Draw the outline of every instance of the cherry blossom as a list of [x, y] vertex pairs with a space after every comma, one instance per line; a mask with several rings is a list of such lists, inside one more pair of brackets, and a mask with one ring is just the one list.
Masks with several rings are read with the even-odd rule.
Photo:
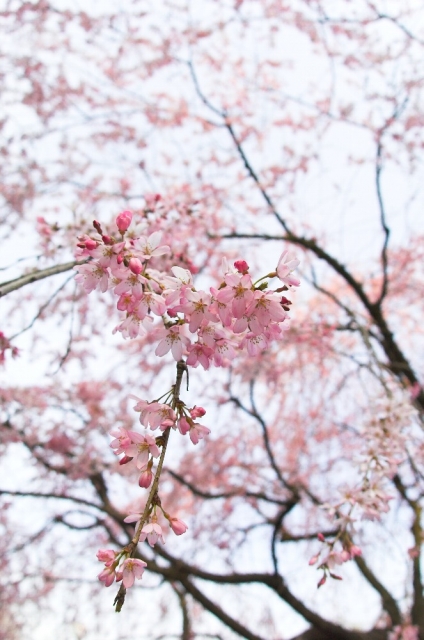
[[135, 579], [141, 579], [142, 576], [147, 565], [148, 564], [139, 559], [127, 558], [122, 565], [122, 581], [125, 588], [130, 588], [134, 583]]
[[143, 526], [140, 537], [140, 540], [143, 541], [147, 539], [148, 543], [153, 547], [159, 540], [163, 544], [165, 544], [165, 540], [163, 536], [162, 527], [158, 524], [155, 516], [152, 516], [151, 522]]
[[136, 465], [139, 470], [146, 466], [150, 455], [154, 457], [159, 457], [160, 453], [153, 437], [147, 434], [143, 435], [132, 432], [131, 439], [132, 443], [126, 449], [125, 454], [135, 459]]
[[285, 249], [281, 255], [278, 262], [276, 270], [276, 274], [279, 279], [285, 284], [289, 287], [295, 286], [299, 286], [300, 281], [292, 275], [293, 271], [298, 267], [300, 263], [298, 259], [292, 253]]

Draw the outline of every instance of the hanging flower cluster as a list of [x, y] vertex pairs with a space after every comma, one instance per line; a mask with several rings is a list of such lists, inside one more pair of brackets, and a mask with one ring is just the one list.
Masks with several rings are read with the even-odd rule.
[[[117, 298], [117, 309], [125, 313], [125, 317], [113, 331], [122, 333], [124, 338], [135, 338], [144, 334], [154, 325], [154, 317], [162, 320], [156, 354], [161, 357], [170, 351], [177, 362], [186, 356], [188, 365], [208, 369], [212, 362], [216, 366], [227, 366], [238, 352], [245, 351], [254, 357], [267, 348], [272, 340], [281, 338], [284, 329], [288, 328], [288, 313], [291, 302], [282, 293], [299, 284], [299, 280], [292, 275], [299, 261], [286, 251], [281, 255], [275, 271], [253, 282], [247, 263], [243, 260], [236, 261], [233, 269], [225, 265], [223, 278], [217, 288], [211, 287], [209, 292], [195, 289], [190, 271], [178, 266], [160, 270], [156, 260], [171, 253], [170, 247], [161, 243], [161, 233], [157, 231], [149, 235], [134, 236], [132, 232], [128, 234], [132, 219], [132, 212], [124, 211], [115, 219], [119, 238], [104, 234], [99, 222], [92, 223], [99, 236], [94, 237], [84, 236], [79, 238], [78, 256], [89, 258], [89, 262], [75, 267], [78, 274], [75, 279], [89, 292], [98, 289], [103, 292], [112, 289]], [[274, 289], [269, 289], [267, 279], [277, 277], [284, 285]]]
[[[132, 396], [136, 400], [135, 411], [140, 413], [140, 424], [152, 431], [159, 430], [163, 433], [156, 437], [121, 428], [113, 429], [111, 447], [116, 455], [121, 455], [120, 464], [134, 464], [139, 474], [139, 486], [150, 490], [143, 513], [131, 514], [123, 521], [129, 523], [136, 522], [134, 535], [130, 544], [118, 552], [111, 550], [99, 550], [97, 558], [106, 565], [97, 578], [107, 586], [120, 581], [121, 586], [115, 601], [118, 612], [123, 604], [126, 590], [142, 577], [146, 564], [143, 560], [133, 558], [138, 542], [147, 540], [151, 547], [158, 542], [165, 542], [158, 514], [160, 510], [176, 536], [186, 532], [187, 524], [163, 510], [158, 492], [160, 475], [171, 428], [187, 435], [195, 445], [211, 431], [195, 420], [205, 415], [205, 409], [199, 406], [188, 408], [179, 396], [182, 376], [188, 365], [194, 367], [227, 366], [239, 351], [255, 356], [267, 348], [272, 341], [281, 337], [287, 327], [291, 301], [281, 294], [300, 284], [293, 272], [300, 262], [285, 250], [281, 256], [274, 271], [253, 282], [246, 260], [237, 260], [231, 269], [225, 263], [222, 281], [207, 291], [196, 289], [189, 270], [171, 264], [167, 258], [171, 253], [170, 246], [162, 245], [160, 231], [142, 235], [130, 228], [133, 214], [125, 210], [116, 218], [117, 238], [104, 233], [99, 222], [93, 221], [96, 237], [85, 235], [78, 239], [78, 256], [88, 261], [75, 267], [76, 279], [88, 293], [96, 289], [104, 292], [111, 289], [117, 297], [117, 309], [126, 315], [114, 329], [128, 339], [143, 336], [151, 327], [157, 331], [158, 342], [155, 352], [159, 358], [170, 352], [177, 363], [177, 382], [167, 393], [151, 402]], [[268, 279], [278, 278], [283, 284], [274, 290], [269, 288]], [[154, 474], [154, 460], [159, 458]]]
[[417, 421], [417, 411], [411, 406], [409, 397], [404, 390], [389, 386], [386, 395], [374, 401], [372, 413], [366, 419], [361, 430], [361, 451], [357, 460], [361, 477], [354, 487], [340, 487], [341, 498], [333, 504], [325, 503], [322, 507], [339, 530], [334, 539], [327, 540], [320, 532], [318, 539], [323, 545], [321, 551], [313, 556], [309, 561], [310, 565], [320, 564], [316, 567], [324, 572], [318, 584], [318, 588], [324, 584], [328, 576], [334, 579], [342, 579], [332, 571], [336, 565], [340, 565], [361, 555], [361, 549], [351, 542], [349, 531], [353, 532], [355, 523], [360, 520], [380, 520], [383, 514], [389, 512], [389, 503], [393, 498], [390, 492], [389, 483], [407, 457], [408, 453], [407, 442], [413, 442], [414, 425]]

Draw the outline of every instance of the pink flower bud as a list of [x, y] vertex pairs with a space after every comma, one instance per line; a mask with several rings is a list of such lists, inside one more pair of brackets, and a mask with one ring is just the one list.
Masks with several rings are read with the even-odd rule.
[[107, 587], [111, 586], [115, 579], [115, 570], [111, 567], [107, 567], [98, 575], [98, 579]]
[[139, 275], [142, 271], [143, 267], [141, 261], [137, 258], [131, 258], [128, 265], [130, 269], [135, 275]]
[[327, 578], [325, 574], [323, 576], [318, 583], [317, 586], [319, 588], [325, 584], [326, 580], [326, 578]]
[[113, 562], [115, 560], [116, 554], [113, 550], [109, 549], [99, 549], [96, 555], [97, 559], [102, 562], [106, 563], [106, 566], [110, 566]]
[[317, 555], [312, 556], [310, 560], [309, 559], [309, 564], [310, 566], [314, 565], [318, 561], [319, 555], [320, 554], [315, 554]]
[[352, 545], [349, 550], [350, 554], [350, 557], [353, 558], [356, 556], [358, 556], [362, 555], [362, 551], [361, 550], [358, 546], [354, 545]]
[[190, 425], [186, 418], [184, 417], [183, 417], [179, 420], [178, 424], [178, 428], [181, 434], [184, 435], [188, 432], [190, 431]]
[[118, 264], [122, 264], [122, 263], [124, 259], [122, 254], [118, 254], [117, 257], [117, 262]]
[[141, 488], [148, 488], [150, 485], [152, 481], [153, 475], [151, 471], [150, 470], [146, 470], [141, 473], [141, 474], [139, 478], [139, 483], [138, 483]]
[[101, 224], [96, 220], [93, 221], [93, 226], [97, 232], [101, 235], [103, 234]]
[[348, 551], [344, 549], [341, 553], [340, 556], [340, 558], [342, 562], [346, 562], [350, 560], [351, 559], [351, 555]]
[[249, 267], [246, 261], [242, 260], [239, 260], [234, 262], [234, 266], [237, 270], [240, 273], [244, 274], [244, 275], [248, 273], [249, 269]]
[[116, 219], [116, 224], [120, 233], [123, 235], [126, 232], [130, 225], [132, 220], [132, 212], [126, 210], [119, 214]]
[[102, 235], [102, 239], [104, 243], [104, 244], [108, 245], [112, 245], [113, 243], [112, 238], [110, 236], [106, 235]]
[[98, 243], [94, 240], [90, 238], [88, 238], [85, 243], [85, 246], [87, 250], [94, 250], [98, 245]]
[[325, 538], [322, 533], [318, 533], [317, 537], [321, 542], [325, 542]]
[[126, 455], [119, 461], [120, 466], [126, 464], [132, 460], [133, 460], [133, 458]]
[[190, 410], [190, 414], [193, 419], [195, 419], [199, 417], [203, 417], [206, 413], [206, 411], [204, 408], [195, 406]]
[[172, 516], [169, 520], [170, 525], [173, 531], [176, 535], [181, 535], [186, 532], [188, 528], [186, 524], [184, 522], [177, 518], [172, 518]]

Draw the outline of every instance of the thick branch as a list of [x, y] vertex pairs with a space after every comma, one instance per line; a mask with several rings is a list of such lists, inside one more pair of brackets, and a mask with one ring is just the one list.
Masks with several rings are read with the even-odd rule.
[[263, 640], [265, 639], [251, 632], [239, 622], [230, 616], [220, 607], [211, 600], [188, 579], [183, 579], [179, 581], [186, 591], [188, 593], [208, 611], [211, 613], [227, 626], [240, 636], [249, 640]]
[[47, 269], [33, 271], [27, 274], [6, 282], [0, 283], [0, 298], [15, 290], [32, 283], [54, 275], [68, 271], [77, 265], [84, 264], [86, 260], [74, 261], [46, 268]]
[[379, 594], [382, 600], [382, 605], [384, 609], [389, 615], [394, 626], [402, 623], [402, 617], [397, 604], [395, 600], [370, 569], [366, 563], [362, 556], [356, 556], [355, 561], [362, 574], [369, 583]]

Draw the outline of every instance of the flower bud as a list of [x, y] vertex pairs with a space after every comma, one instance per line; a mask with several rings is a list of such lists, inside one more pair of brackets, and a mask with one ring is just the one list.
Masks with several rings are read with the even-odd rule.
[[206, 413], [206, 411], [203, 407], [199, 407], [195, 406], [190, 410], [190, 414], [193, 419], [195, 419], [199, 417], [203, 417]]
[[188, 432], [190, 431], [190, 424], [185, 416], [181, 417], [178, 423], [178, 428], [181, 434], [184, 435]]
[[234, 266], [237, 270], [240, 273], [244, 275], [248, 273], [249, 269], [249, 267], [246, 261], [242, 260], [239, 260], [234, 262]]
[[181, 535], [186, 532], [188, 528], [186, 524], [184, 522], [177, 518], [172, 518], [172, 516], [169, 520], [170, 525], [173, 531], [176, 535]]
[[349, 550], [350, 554], [350, 557], [353, 558], [356, 556], [358, 556], [362, 555], [362, 551], [361, 550], [358, 546], [354, 545], [352, 545]]
[[148, 488], [150, 485], [152, 481], [153, 475], [151, 471], [152, 470], [146, 469], [148, 470], [143, 471], [140, 476], [139, 479], [139, 483], [138, 483], [141, 488]]
[[102, 228], [100, 222], [96, 220], [93, 221], [93, 226], [97, 232], [101, 235], [103, 235]]
[[129, 261], [128, 265], [130, 269], [135, 275], [139, 275], [142, 272], [143, 268], [141, 261], [137, 258], [131, 258]]
[[341, 552], [340, 557], [340, 558], [342, 562], [346, 562], [350, 560], [351, 558], [351, 554], [345, 549]]
[[326, 580], [326, 576], [325, 573], [318, 583], [317, 586], [319, 588], [325, 584]]
[[116, 224], [120, 233], [122, 235], [126, 232], [130, 225], [132, 220], [132, 212], [126, 210], [119, 214], [116, 219]]
[[85, 248], [88, 250], [94, 250], [98, 245], [98, 243], [94, 240], [90, 238], [88, 238], [85, 242]]

